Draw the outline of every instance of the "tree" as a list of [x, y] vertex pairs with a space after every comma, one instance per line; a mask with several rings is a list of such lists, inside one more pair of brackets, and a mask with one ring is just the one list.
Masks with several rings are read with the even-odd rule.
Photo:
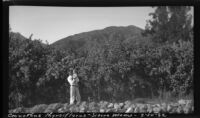
[[161, 7], [157, 7], [154, 13], [151, 13], [148, 15], [152, 16], [152, 19], [148, 20], [145, 28], [145, 32], [143, 33], [144, 37], [146, 35], [150, 35], [153, 40], [154, 41], [159, 43], [172, 42], [176, 42], [179, 40], [185, 40], [183, 41], [191, 40], [192, 27], [191, 24], [192, 17], [190, 13], [189, 15], [189, 12], [191, 8], [188, 6], [159, 6]]
[[46, 63], [47, 61], [47, 54], [49, 54], [49, 47], [45, 44], [44, 44], [39, 40], [34, 40], [28, 39], [24, 37], [19, 33], [9, 32], [10, 35], [9, 40], [9, 83], [10, 81], [9, 90], [9, 99], [10, 103], [11, 103], [9, 107], [17, 107], [27, 105], [32, 105], [36, 103], [39, 98], [37, 92], [38, 92], [37, 83], [40, 78], [43, 77], [47, 67]]

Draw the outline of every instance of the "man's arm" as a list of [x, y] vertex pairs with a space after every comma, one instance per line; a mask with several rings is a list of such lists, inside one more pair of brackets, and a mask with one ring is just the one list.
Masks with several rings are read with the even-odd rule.
[[77, 82], [79, 82], [79, 79], [77, 75]]

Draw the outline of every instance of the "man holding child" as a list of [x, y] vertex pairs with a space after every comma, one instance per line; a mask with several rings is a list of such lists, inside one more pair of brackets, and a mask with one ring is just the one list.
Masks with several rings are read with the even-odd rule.
[[81, 100], [81, 99], [78, 86], [79, 79], [75, 69], [72, 69], [72, 67], [69, 71], [69, 75], [67, 79], [70, 85], [70, 104], [74, 104], [76, 100], [77, 104], [79, 104]]

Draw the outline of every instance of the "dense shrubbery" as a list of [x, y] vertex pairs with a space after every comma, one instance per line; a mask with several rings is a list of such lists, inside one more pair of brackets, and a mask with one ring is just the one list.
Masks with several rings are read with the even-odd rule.
[[168, 91], [176, 95], [180, 94], [185, 95], [189, 94], [192, 89], [193, 81], [193, 42], [189, 41], [179, 41], [179, 43], [160, 45], [153, 43], [148, 39], [142, 39], [132, 43], [127, 44], [120, 40], [113, 40], [103, 44], [99, 44], [94, 41], [92, 45], [85, 50], [85, 56], [81, 57], [72, 53], [61, 51], [51, 48], [51, 46], [42, 43], [38, 40], [33, 41], [29, 39], [23, 40], [15, 38], [11, 35], [9, 44], [9, 78], [10, 82], [9, 93], [9, 102], [11, 108], [23, 105], [28, 106], [41, 103], [66, 102], [69, 100], [69, 85], [66, 80], [67, 76], [67, 72], [70, 67], [76, 67], [78, 71], [81, 80], [80, 87], [82, 99], [86, 101], [89, 97], [95, 100], [117, 100], [132, 99], [136, 97], [150, 97], [160, 95], [158, 91]]

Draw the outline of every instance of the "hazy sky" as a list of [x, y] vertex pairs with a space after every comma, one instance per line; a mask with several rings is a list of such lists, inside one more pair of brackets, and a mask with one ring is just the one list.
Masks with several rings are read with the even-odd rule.
[[109, 26], [123, 26], [134, 25], [144, 29], [146, 24], [146, 20], [152, 18], [147, 14], [154, 11], [154, 9], [150, 7], [49, 7], [29, 6], [10, 6], [9, 23], [13, 32], [20, 32], [23, 36], [29, 37], [33, 33], [33, 39], [41, 39], [44, 43], [46, 39], [50, 44], [62, 38], [75, 34], [79, 33], [98, 29], [102, 29]]

